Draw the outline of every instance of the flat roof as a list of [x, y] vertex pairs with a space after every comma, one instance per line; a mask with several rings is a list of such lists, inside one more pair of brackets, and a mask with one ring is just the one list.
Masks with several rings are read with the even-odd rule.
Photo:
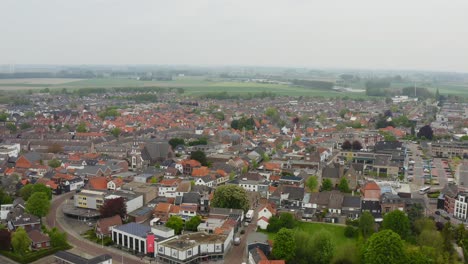
[[211, 244], [216, 243], [224, 243], [227, 236], [225, 235], [210, 234], [203, 232], [195, 232], [197, 233], [192, 233], [184, 235], [179, 236], [174, 239], [171, 239], [161, 243], [162, 246], [164, 246], [180, 250], [185, 250], [193, 247], [198, 244], [205, 243]]

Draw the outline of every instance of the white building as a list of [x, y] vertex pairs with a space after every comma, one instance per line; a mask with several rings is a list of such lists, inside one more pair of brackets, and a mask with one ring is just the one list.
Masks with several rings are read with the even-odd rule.
[[21, 150], [20, 144], [18, 143], [14, 143], [16, 144], [0, 144], [0, 155], [7, 155], [10, 157], [18, 157], [19, 154]]
[[468, 208], [467, 199], [467, 193], [459, 193], [457, 198], [455, 202], [454, 212], [454, 216], [459, 219], [466, 220], [467, 218], [467, 206]]
[[135, 192], [127, 191], [116, 191], [112, 193], [112, 194], [105, 197], [106, 200], [111, 199], [120, 198], [120, 197], [124, 198], [126, 204], [127, 210], [127, 212], [132, 212], [142, 207], [143, 205], [143, 195], [134, 193]]
[[13, 204], [2, 204], [0, 208], [0, 220], [6, 220], [9, 212], [13, 209]]
[[222, 234], [210, 234], [203, 232], [198, 232], [174, 237], [158, 243], [157, 250], [157, 259], [162, 263], [176, 263], [180, 264], [189, 263], [197, 263], [203, 259], [205, 261], [216, 261], [223, 260], [230, 247], [231, 243], [233, 239], [232, 235]]
[[[148, 235], [152, 234], [152, 230], [150, 226], [132, 222], [130, 223], [113, 227], [111, 229], [112, 239], [114, 243], [123, 247], [124, 248], [130, 249], [140, 253], [147, 254], [147, 245], [148, 240]], [[154, 248], [156, 248], [157, 239], [153, 243]]]
[[257, 221], [257, 225], [260, 229], [265, 230], [266, 230], [269, 224], [269, 220], [265, 217], [259, 217]]

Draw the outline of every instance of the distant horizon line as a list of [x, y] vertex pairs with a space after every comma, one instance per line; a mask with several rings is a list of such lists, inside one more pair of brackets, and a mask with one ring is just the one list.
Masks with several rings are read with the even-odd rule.
[[79, 66], [84, 67], [101, 66], [127, 66], [143, 66], [147, 67], [151, 66], [164, 67], [180, 67], [203, 68], [226, 68], [233, 67], [256, 68], [266, 68], [289, 69], [323, 70], [338, 71], [366, 71], [370, 72], [374, 71], [381, 72], [415, 72], [438, 73], [445, 73], [468, 74], [468, 71], [452, 70], [417, 69], [407, 69], [385, 68], [376, 68], [354, 67], [337, 67], [325, 66], [321, 67], [317, 66], [290, 66], [268, 65], [231, 64], [160, 64], [138, 63], [113, 64], [105, 63], [66, 63], [62, 64], [52, 63], [2, 63], [0, 66], [12, 66], [16, 67], [18, 66], [22, 67], [27, 66], [65, 66], [69, 67], [72, 66], [76, 67]]

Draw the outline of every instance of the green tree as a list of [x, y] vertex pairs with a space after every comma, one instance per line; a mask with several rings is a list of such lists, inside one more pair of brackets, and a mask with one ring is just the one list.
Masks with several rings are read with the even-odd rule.
[[311, 176], [307, 179], [306, 184], [307, 188], [308, 187], [311, 192], [312, 192], [316, 191], [316, 189], [318, 185], [318, 181], [316, 176]]
[[41, 192], [46, 194], [49, 200], [53, 199], [52, 198], [52, 190], [50, 188], [45, 185], [40, 183], [37, 183], [33, 185], [33, 189], [32, 193], [34, 193]]
[[192, 152], [190, 158], [196, 160], [200, 162], [202, 166], [207, 166], [208, 164], [207, 160], [206, 155], [203, 151], [199, 150]]
[[375, 220], [371, 213], [367, 211], [366, 211], [360, 216], [359, 221], [359, 230], [363, 237], [366, 238], [370, 237], [373, 233], [374, 232]]
[[0, 188], [0, 205], [3, 204], [9, 204], [13, 202], [13, 198], [6, 192], [5, 193], [4, 189]]
[[184, 226], [184, 222], [180, 216], [178, 216], [172, 215], [168, 220], [165, 225], [170, 228], [174, 229], [175, 234], [177, 235], [181, 234], [181, 232]]
[[17, 127], [14, 123], [10, 122], [6, 124], [6, 128], [12, 133], [18, 132], [17, 131]]
[[77, 126], [76, 131], [76, 132], [81, 133], [87, 132], [87, 127], [85, 122], [82, 122]]
[[20, 227], [16, 229], [16, 230], [12, 235], [11, 240], [11, 244], [15, 253], [19, 255], [22, 255], [28, 251], [30, 246], [31, 240], [26, 232], [24, 228]]
[[379, 232], [372, 235], [367, 242], [364, 249], [364, 263], [369, 264], [405, 264], [407, 257], [404, 250], [404, 245], [402, 240], [400, 236], [396, 233], [391, 230], [384, 230]]
[[61, 161], [60, 161], [56, 159], [53, 159], [48, 162], [48, 166], [52, 167], [53, 168], [57, 168], [61, 166]]
[[67, 235], [65, 232], [61, 232], [56, 228], [54, 227], [53, 229], [48, 232], [51, 242], [51, 246], [53, 247], [57, 247], [62, 246], [67, 244]]
[[121, 129], [117, 127], [113, 128], [110, 132], [114, 137], [118, 138], [121, 133]]
[[347, 179], [344, 177], [343, 176], [340, 180], [338, 187], [338, 189], [342, 192], [346, 193], [350, 192], [349, 185]]
[[276, 236], [274, 240], [272, 253], [275, 258], [277, 259], [284, 260], [287, 262], [293, 260], [295, 256], [296, 249], [296, 245], [294, 237], [294, 232], [289, 229], [283, 228], [279, 230], [279, 231], [276, 235]]
[[171, 139], [170, 139], [168, 143], [171, 145], [172, 149], [174, 149], [178, 146], [181, 145], [185, 145], [185, 140], [181, 138], [173, 138]]
[[309, 233], [302, 231], [296, 231], [294, 234], [294, 238], [296, 246], [296, 250], [294, 260], [293, 262], [297, 264], [307, 264], [311, 262], [313, 252], [312, 247], [312, 237]]
[[46, 216], [48, 214], [50, 207], [50, 201], [46, 193], [42, 192], [36, 192], [31, 195], [31, 196], [26, 203], [26, 210], [33, 215], [34, 215], [40, 218], [42, 223], [42, 217]]
[[466, 238], [467, 234], [464, 224], [460, 223], [454, 231], [454, 237], [458, 245], [461, 245], [463, 240]]
[[281, 226], [282, 227], [290, 229], [293, 229], [296, 225], [297, 222], [293, 214], [289, 213], [281, 213], [279, 217], [279, 219]]
[[24, 185], [20, 190], [20, 196], [24, 199], [22, 200], [27, 201], [32, 194], [33, 192], [34, 185], [30, 184], [26, 184], [28, 185]]
[[6, 122], [8, 118], [8, 114], [7, 114], [4, 112], [0, 112], [0, 122]]
[[201, 222], [201, 217], [197, 215], [197, 216], [192, 217], [191, 219], [186, 222], [186, 230], [191, 231], [197, 231], [197, 229], [199, 225]]
[[249, 202], [248, 198], [247, 193], [243, 188], [237, 185], [224, 185], [219, 187], [215, 191], [212, 202], [211, 201], [212, 207], [228, 208], [237, 209], [242, 209], [245, 213], [249, 208]]
[[451, 254], [453, 254], [454, 250], [452, 242], [454, 240], [453, 229], [453, 228], [450, 222], [447, 222], [441, 232], [443, 240], [443, 250], [448, 253]]
[[331, 180], [327, 178], [328, 179], [324, 179], [322, 183], [322, 190], [327, 191], [331, 191], [333, 188], [333, 184]]
[[320, 231], [313, 236], [311, 248], [312, 250], [311, 258], [313, 263], [322, 264], [326, 264], [330, 263], [331, 259], [333, 258], [335, 247], [330, 233], [325, 231]]
[[229, 174], [229, 180], [234, 180], [236, 176], [236, 175], [235, 171], [231, 171]]
[[158, 183], [158, 178], [154, 176], [153, 176], [150, 181], [150, 183], [154, 184]]
[[382, 224], [383, 229], [389, 229], [401, 236], [403, 239], [408, 237], [408, 236], [410, 232], [410, 223], [408, 218], [406, 214], [403, 212], [399, 210], [395, 210], [386, 214], [385, 215]]

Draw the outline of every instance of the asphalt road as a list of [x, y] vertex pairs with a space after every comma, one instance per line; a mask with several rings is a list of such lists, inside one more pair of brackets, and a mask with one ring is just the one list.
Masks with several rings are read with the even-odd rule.
[[63, 213], [59, 210], [60, 206], [65, 200], [70, 198], [75, 193], [68, 193], [55, 197], [52, 202], [50, 211], [46, 219], [48, 227], [57, 227], [58, 229], [67, 233], [67, 238], [69, 243], [73, 245], [78, 250], [92, 256], [96, 256], [104, 254], [108, 254], [112, 256], [113, 263], [128, 264], [138, 264], [145, 263], [145, 261], [139, 260], [137, 257], [129, 256], [124, 252], [121, 254], [119, 254], [104, 247], [104, 249], [100, 246], [89, 241], [85, 240], [69, 230], [67, 227], [65, 227], [57, 217]]

